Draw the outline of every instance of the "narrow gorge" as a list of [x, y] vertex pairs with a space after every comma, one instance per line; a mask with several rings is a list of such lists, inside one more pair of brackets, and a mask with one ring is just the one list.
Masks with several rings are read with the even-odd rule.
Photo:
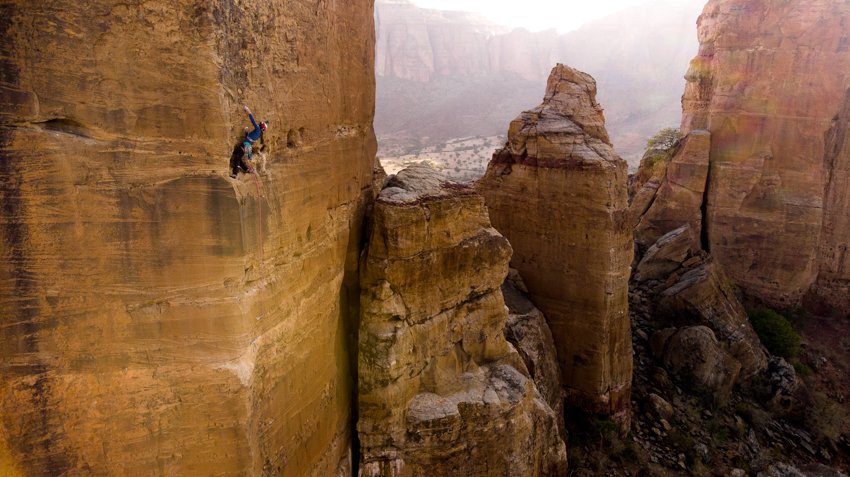
[[[506, 128], [507, 139], [477, 183], [458, 183], [423, 163], [387, 177], [375, 156], [376, 71], [423, 78], [449, 68], [483, 69], [451, 34], [443, 48], [459, 47], [452, 65], [405, 63], [388, 38], [376, 38], [373, 0], [172, 1], [0, 2], [0, 476], [165, 475], [373, 477], [630, 475], [843, 476], [850, 468], [850, 319], [850, 145], [850, 3], [842, 0], [709, 0], [696, 26], [701, 49], [688, 68], [682, 106], [681, 136], [664, 147], [650, 147], [633, 176], [611, 142], [593, 76], [535, 55], [516, 73], [536, 79], [550, 70], [540, 106], [529, 103]], [[797, 317], [799, 355], [779, 356], [752, 316], [777, 311]], [[231, 177], [227, 159], [249, 124], [243, 104], [270, 124], [247, 172]], [[407, 1], [385, 10], [392, 34], [405, 36]], [[514, 57], [534, 35], [518, 33], [491, 47]]]

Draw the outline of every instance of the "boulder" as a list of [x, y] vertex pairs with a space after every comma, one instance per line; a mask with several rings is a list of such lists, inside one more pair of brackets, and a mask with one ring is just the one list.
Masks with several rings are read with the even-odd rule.
[[693, 233], [690, 225], [686, 224], [662, 237], [649, 248], [636, 268], [636, 279], [640, 282], [651, 280], [664, 280], [673, 272], [682, 266], [685, 261], [700, 249], [699, 240]]
[[728, 396], [738, 377], [741, 367], [740, 363], [725, 351], [709, 328], [702, 326], [679, 328], [665, 340], [661, 357], [663, 365], [680, 385], [698, 392], [707, 392], [717, 397], [723, 397]]
[[741, 364], [743, 377], [750, 377], [765, 369], [767, 365], [767, 355], [749, 320], [746, 311], [736, 297], [730, 281], [714, 261], [710, 260], [684, 273], [674, 285], [661, 293], [658, 306], [659, 313], [666, 316], [679, 326], [685, 324], [706, 326], [712, 329], [720, 341]]
[[670, 420], [673, 415], [674, 410], [671, 404], [660, 396], [650, 392], [648, 400], [649, 409], [653, 412], [654, 415], [660, 419]]

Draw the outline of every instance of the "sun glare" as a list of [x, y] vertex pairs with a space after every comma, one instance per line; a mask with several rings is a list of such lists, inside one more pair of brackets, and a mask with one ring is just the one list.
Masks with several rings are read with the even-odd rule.
[[513, 2], [486, 0], [414, 0], [415, 5], [425, 8], [477, 12], [497, 23], [512, 27], [521, 27], [534, 31], [553, 29], [563, 32], [571, 31], [586, 23], [606, 16], [628, 7], [645, 3], [646, 0], [597, 0], [592, 2], [569, 0], [526, 0], [522, 2]]

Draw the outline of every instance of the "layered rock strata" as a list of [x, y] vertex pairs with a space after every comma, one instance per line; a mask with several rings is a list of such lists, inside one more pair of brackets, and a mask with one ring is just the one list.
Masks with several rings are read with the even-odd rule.
[[602, 110], [595, 100], [596, 87], [592, 76], [559, 64], [551, 73], [543, 105], [524, 113], [511, 123], [507, 146], [495, 154], [479, 187], [487, 202], [494, 227], [507, 237], [514, 249], [512, 264], [522, 275], [533, 301], [544, 313], [552, 330], [568, 399], [592, 412], [616, 415], [627, 421], [632, 367], [632, 356], [628, 309], [628, 282], [633, 252], [631, 231], [627, 219], [626, 163], [614, 153], [605, 130]]
[[[0, 6], [0, 389], [0, 472], [4, 475], [349, 475], [353, 389], [349, 321], [356, 318], [358, 254], [364, 199], [369, 193], [375, 146], [371, 125], [374, 103], [373, 26], [371, 1], [313, 2], [277, 0], [246, 5], [239, 1], [3, 2]], [[260, 118], [270, 118], [264, 167], [258, 175], [228, 179], [228, 156], [247, 121], [241, 104], [250, 103]]]
[[[526, 296], [527, 289], [516, 271], [512, 270], [515, 275], [512, 280], [511, 275], [501, 287], [509, 313], [505, 334], [508, 341], [516, 348], [542, 396], [558, 416], [563, 416], [564, 394], [554, 341], [550, 328], [543, 315]], [[565, 424], [560, 420], [559, 425]]]
[[504, 338], [507, 314], [500, 286], [507, 274], [511, 248], [506, 239], [490, 226], [483, 198], [469, 188], [452, 184], [426, 165], [407, 169], [391, 179], [377, 200], [370, 226], [370, 237], [361, 268], [362, 308], [359, 341], [359, 432], [361, 448], [361, 476], [465, 475], [469, 476], [562, 475], [566, 472], [566, 450], [558, 431], [558, 417], [538, 391], [517, 351]]
[[696, 392], [704, 392], [720, 398], [727, 397], [738, 378], [742, 365], [728, 354], [711, 329], [702, 325], [678, 329], [673, 328], [660, 331], [654, 334], [651, 339], [651, 346], [654, 355], [673, 376], [685, 387]]
[[835, 118], [827, 136], [826, 158], [825, 165], [829, 173], [825, 197], [823, 226], [818, 258], [818, 278], [806, 301], [808, 307], [823, 313], [836, 312], [850, 318], [850, 213], [850, 154], [850, 90], [848, 90], [841, 112]]
[[704, 129], [711, 133], [710, 165], [703, 205], [706, 246], [743, 290], [775, 306], [797, 306], [819, 276], [815, 294], [828, 300], [833, 309], [848, 310], [850, 297], [846, 292], [850, 274], [841, 255], [850, 235], [850, 225], [840, 217], [846, 216], [847, 154], [840, 138], [842, 101], [850, 85], [850, 37], [845, 26], [850, 19], [850, 3], [825, 0], [798, 2], [773, 2], [750, 0], [710, 0], [699, 21], [700, 54], [692, 61], [683, 102], [683, 133]]
[[699, 244], [702, 228], [702, 207], [708, 175], [710, 144], [710, 133], [703, 130], [694, 130], [682, 139], [671, 159], [667, 163], [659, 180], [653, 182], [651, 178], [641, 190], [643, 195], [633, 200], [633, 216], [639, 216], [635, 228], [635, 239], [640, 246], [647, 247], [655, 243], [659, 238], [672, 231], [687, 225], [696, 238], [695, 246]]
[[702, 262], [690, 263], [667, 280], [675, 283], [660, 294], [658, 306], [660, 313], [672, 318], [678, 324], [695, 324], [709, 327], [734, 358], [740, 362], [742, 377], [751, 377], [767, 368], [767, 355], [748, 318], [746, 311], [735, 295], [729, 280], [716, 263], [710, 259]]

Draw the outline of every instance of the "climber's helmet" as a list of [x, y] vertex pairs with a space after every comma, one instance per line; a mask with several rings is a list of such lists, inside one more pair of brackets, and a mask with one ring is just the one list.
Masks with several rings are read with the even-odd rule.
[[267, 121], [263, 121], [260, 125], [260, 127], [262, 131], [266, 131], [268, 127], [268, 123]]

